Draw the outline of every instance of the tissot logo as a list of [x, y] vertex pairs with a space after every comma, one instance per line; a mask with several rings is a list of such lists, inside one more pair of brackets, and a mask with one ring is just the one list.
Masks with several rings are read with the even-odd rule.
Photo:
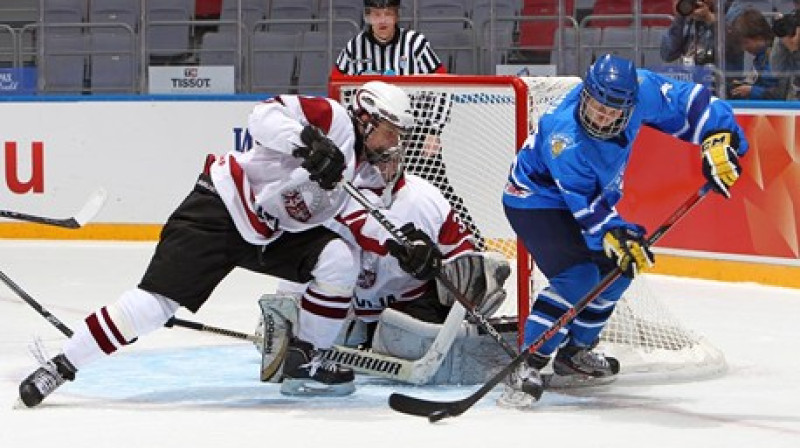
[[211, 82], [211, 78], [205, 77], [199, 77], [200, 73], [198, 67], [188, 67], [183, 70], [183, 78], [171, 78], [172, 87], [180, 89], [208, 89], [212, 87]]

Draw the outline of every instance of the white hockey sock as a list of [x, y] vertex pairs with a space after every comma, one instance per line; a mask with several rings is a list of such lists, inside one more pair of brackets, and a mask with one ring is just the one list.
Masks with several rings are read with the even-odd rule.
[[175, 312], [179, 306], [176, 302], [159, 295], [150, 293], [139, 289], [133, 289], [124, 293], [116, 303], [104, 307], [88, 316], [63, 347], [63, 352], [73, 365], [78, 369], [105, 355], [111, 355], [120, 348], [135, 341], [137, 337], [149, 333], [162, 326]]

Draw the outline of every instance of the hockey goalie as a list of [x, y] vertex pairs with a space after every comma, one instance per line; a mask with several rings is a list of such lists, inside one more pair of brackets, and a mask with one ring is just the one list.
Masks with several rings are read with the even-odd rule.
[[[408, 273], [401, 247], [383, 225], [352, 199], [341, 215], [327, 225], [341, 234], [360, 255], [361, 269], [352, 304], [349, 323], [338, 337], [336, 346], [326, 353], [328, 357], [357, 371], [416, 384], [471, 384], [481, 382], [506, 361], [507, 355], [474, 324], [465, 319], [466, 311], [455, 299], [453, 293], [435, 279], [422, 280]], [[510, 274], [509, 264], [501, 254], [477, 251], [474, 237], [439, 190], [423, 178], [403, 172], [404, 147], [397, 147], [371, 162], [376, 169], [373, 177], [359, 177], [354, 183], [368, 200], [393, 224], [411, 241], [422, 240], [444, 260], [441, 271], [482, 316], [490, 317], [507, 297], [503, 285]], [[298, 299], [291, 284], [282, 283], [277, 294], [264, 296], [260, 301], [262, 316], [258, 331], [263, 334], [261, 380], [280, 381], [282, 362], [290, 336], [297, 333]], [[516, 341], [516, 322], [507, 336], [513, 345]]]
[[[362, 373], [414, 384], [476, 384], [484, 381], [507, 362], [508, 356], [495, 341], [466, 316], [465, 308], [455, 301], [454, 294], [434, 279], [425, 295], [409, 300], [397, 300], [391, 296], [367, 296], [361, 287], [357, 288], [353, 311], [334, 347], [325, 356]], [[442, 269], [464, 298], [477, 305], [475, 311], [484, 316], [491, 316], [505, 300], [506, 292], [503, 285], [510, 273], [510, 268], [503, 255], [490, 252], [467, 252], [445, 262]], [[288, 341], [296, 329], [299, 295], [291, 291], [294, 287], [283, 283], [284, 290], [278, 293], [264, 295], [259, 301], [263, 313], [256, 332], [265, 339], [259, 347], [262, 352], [261, 381], [280, 381], [280, 368]], [[516, 344], [516, 319], [491, 318], [492, 325], [499, 329], [510, 344]]]

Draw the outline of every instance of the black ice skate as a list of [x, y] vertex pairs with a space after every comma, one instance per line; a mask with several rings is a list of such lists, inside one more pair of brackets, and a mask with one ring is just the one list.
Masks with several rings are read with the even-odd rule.
[[592, 350], [592, 347], [581, 347], [568, 345], [560, 349], [556, 355], [554, 362], [553, 369], [555, 374], [564, 376], [575, 375], [582, 375], [597, 378], [605, 378], [615, 376], [620, 370], [620, 364], [617, 359]]
[[281, 393], [287, 395], [296, 395], [315, 396], [319, 395], [336, 396], [347, 395], [354, 392], [354, 372], [350, 369], [339, 365], [332, 361], [323, 358], [322, 353], [314, 349], [312, 344], [295, 338], [290, 341], [283, 369], [283, 379], [281, 387]]
[[502, 394], [497, 400], [498, 405], [502, 407], [517, 408], [529, 407], [540, 399], [545, 388], [545, 385], [540, 371], [547, 365], [549, 358], [541, 356], [537, 354], [531, 354], [527, 359], [525, 363], [522, 363], [507, 377]]
[[19, 389], [20, 401], [27, 407], [34, 407], [38, 405], [49, 395], [68, 380], [73, 382], [77, 370], [62, 353], [47, 361], [39, 354], [35, 353], [39, 359], [41, 366], [21, 382]]

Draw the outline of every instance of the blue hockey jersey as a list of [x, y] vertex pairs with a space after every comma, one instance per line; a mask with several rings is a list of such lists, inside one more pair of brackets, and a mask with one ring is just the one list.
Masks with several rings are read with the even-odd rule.
[[540, 119], [537, 130], [528, 137], [512, 165], [503, 196], [503, 203], [508, 207], [523, 209], [569, 209], [580, 224], [589, 249], [600, 250], [602, 237], [608, 228], [631, 225], [619, 216], [615, 207], [623, 195], [623, 176], [631, 154], [633, 142], [643, 124], [697, 145], [709, 131], [729, 130], [739, 135], [738, 155], [742, 155], [749, 149], [743, 132], [735, 121], [731, 107], [724, 101], [712, 96], [709, 90], [698, 84], [674, 80], [640, 68], [637, 72], [639, 85], [638, 100], [627, 128], [617, 137], [607, 140], [599, 140], [588, 135], [582, 128], [578, 115], [580, 94], [583, 84], [579, 84], [553, 105]]

